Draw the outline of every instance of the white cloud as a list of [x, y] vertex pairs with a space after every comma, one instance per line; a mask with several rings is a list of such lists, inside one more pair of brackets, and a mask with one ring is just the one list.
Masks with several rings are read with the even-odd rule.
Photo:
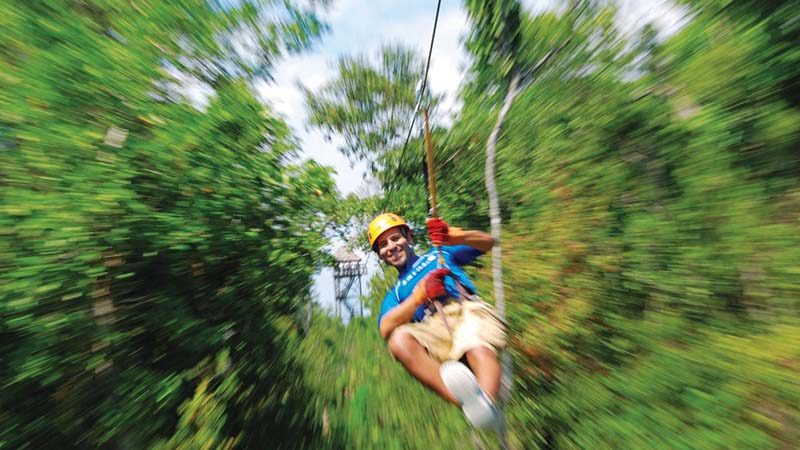
[[668, 0], [617, 0], [619, 10], [616, 18], [617, 26], [625, 33], [633, 33], [648, 23], [652, 23], [662, 38], [672, 35], [681, 29], [689, 20], [688, 9], [677, 5], [673, 2]]
[[[468, 31], [466, 13], [461, 9], [453, 9], [440, 18], [432, 59], [429, 80], [430, 85], [434, 92], [445, 92], [445, 97], [441, 106], [442, 112], [450, 116], [458, 110], [457, 97], [458, 88], [463, 80], [467, 56], [462, 44], [463, 39]], [[445, 122], [449, 122], [450, 117], [444, 117]]]
[[298, 129], [304, 127], [306, 114], [304, 100], [302, 93], [296, 83], [301, 82], [309, 88], [316, 88], [322, 85], [330, 71], [326, 64], [326, 58], [319, 54], [292, 56], [281, 63], [274, 74], [274, 82], [263, 80], [256, 82], [254, 86], [259, 99], [272, 105], [276, 111], [283, 115], [294, 128]]
[[[610, 3], [616, 3], [619, 9], [616, 19], [617, 26], [625, 33], [630, 34], [635, 32], [647, 23], [652, 23], [663, 38], [675, 33], [688, 22], [687, 8], [681, 7], [670, 0], [606, 0]], [[567, 4], [565, 0], [522, 0], [521, 3], [524, 10], [534, 15], [553, 10], [563, 11]]]
[[366, 15], [371, 8], [365, 7], [369, 4], [361, 0], [336, 0], [328, 15], [327, 19], [332, 23], [338, 23], [350, 20], [358, 19], [359, 18], [354, 16], [360, 12]]
[[175, 93], [186, 98], [193, 107], [204, 111], [208, 106], [215, 92], [211, 86], [197, 78], [185, 72], [179, 70], [173, 66], [165, 66], [164, 71], [173, 78], [174, 84], [171, 86]]
[[551, 0], [522, 0], [521, 4], [524, 10], [534, 15], [540, 14], [544, 12], [554, 10], [558, 8], [562, 8], [566, 3], [565, 1]]

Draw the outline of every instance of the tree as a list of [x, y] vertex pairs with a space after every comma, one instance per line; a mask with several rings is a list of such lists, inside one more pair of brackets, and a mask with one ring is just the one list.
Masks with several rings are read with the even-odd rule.
[[[247, 82], [283, 52], [298, 49], [319, 33], [315, 14], [284, 3], [239, 2], [223, 9], [212, 2], [187, 0], [172, 2], [57, 2], [5, 4], [0, 10], [4, 32], [0, 40], [1, 90], [16, 93], [0, 100], [0, 172], [0, 266], [0, 347], [1, 413], [0, 448], [166, 447], [208, 445], [256, 448], [274, 438], [273, 448], [314, 447], [319, 438], [316, 412], [307, 406], [313, 395], [300, 373], [293, 347], [298, 344], [292, 318], [305, 301], [312, 274], [322, 261], [322, 209], [336, 194], [328, 170], [315, 164], [292, 164], [297, 149], [286, 125], [253, 97]], [[189, 105], [174, 70], [214, 85], [213, 94], [203, 111]], [[237, 54], [228, 48], [234, 36], [261, 36], [255, 59]], [[276, 13], [283, 18], [265, 21], [267, 8]]]
[[384, 165], [391, 150], [399, 148], [405, 137], [417, 103], [415, 86], [421, 78], [424, 67], [421, 58], [413, 51], [400, 46], [383, 46], [379, 52], [377, 65], [365, 55], [339, 58], [337, 77], [315, 92], [304, 89], [311, 124], [321, 128], [330, 136], [335, 135], [343, 139], [344, 143], [339, 149], [344, 155], [354, 160], [366, 160], [373, 172], [377, 173], [385, 169]]
[[[335, 136], [343, 141], [340, 151], [353, 161], [360, 160], [367, 162], [370, 172], [388, 192], [394, 192], [391, 206], [379, 198], [350, 196], [344, 204], [338, 205], [333, 217], [339, 217], [339, 234], [354, 242], [364, 243], [362, 231], [377, 211], [387, 207], [418, 223], [422, 223], [427, 211], [425, 204], [427, 196], [422, 178], [422, 162], [424, 155], [421, 148], [421, 140], [416, 131], [409, 128], [413, 119], [419, 125], [415, 87], [422, 78], [424, 66], [421, 57], [413, 51], [400, 46], [383, 46], [375, 63], [366, 55], [339, 58], [337, 77], [316, 91], [304, 89], [311, 125], [321, 128], [330, 138]], [[440, 98], [427, 91], [425, 102], [433, 111]], [[346, 210], [354, 214], [341, 214]]]

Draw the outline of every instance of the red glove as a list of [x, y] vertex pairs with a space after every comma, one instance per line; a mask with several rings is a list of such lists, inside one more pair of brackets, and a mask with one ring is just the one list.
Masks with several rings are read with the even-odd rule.
[[448, 244], [450, 240], [449, 230], [449, 226], [444, 220], [437, 218], [431, 218], [426, 221], [429, 238], [434, 246], [439, 246]]
[[412, 294], [414, 301], [418, 304], [423, 304], [430, 300], [431, 300], [447, 296], [448, 294], [445, 288], [444, 281], [444, 277], [451, 274], [450, 270], [446, 268], [440, 268], [432, 271], [416, 286]]
[[426, 294], [429, 299], [439, 298], [447, 295], [444, 283], [444, 278], [452, 273], [448, 268], [440, 268], [432, 271], [425, 277], [424, 281]]

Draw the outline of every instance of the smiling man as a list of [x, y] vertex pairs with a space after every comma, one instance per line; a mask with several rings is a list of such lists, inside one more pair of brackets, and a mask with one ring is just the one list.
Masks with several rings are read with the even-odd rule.
[[479, 231], [467, 231], [454, 227], [439, 219], [428, 219], [427, 226], [431, 243], [440, 247], [443, 263], [440, 268], [439, 251], [435, 249], [421, 256], [415, 255], [413, 233], [407, 223], [396, 214], [386, 213], [375, 217], [368, 229], [369, 243], [383, 262], [398, 270], [398, 283], [385, 295], [378, 321], [381, 336], [387, 340], [390, 352], [410, 374], [449, 402], [461, 406], [468, 421], [479, 429], [499, 426], [499, 413], [492, 403], [500, 387], [501, 369], [496, 353], [505, 345], [505, 328], [490, 306], [477, 297], [475, 286], [462, 268], [493, 247], [494, 241], [489, 234]]

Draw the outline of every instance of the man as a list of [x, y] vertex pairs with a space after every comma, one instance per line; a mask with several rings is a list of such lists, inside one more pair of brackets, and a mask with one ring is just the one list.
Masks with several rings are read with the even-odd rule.
[[[368, 241], [382, 261], [398, 270], [398, 283], [384, 298], [378, 322], [381, 336], [388, 341], [389, 350], [411, 375], [448, 401], [462, 407], [468, 421], [480, 429], [499, 426], [499, 414], [493, 402], [499, 390], [502, 372], [497, 353], [505, 344], [505, 327], [489, 306], [476, 296], [474, 285], [462, 268], [493, 247], [494, 241], [489, 234], [479, 231], [467, 231], [454, 227], [439, 219], [429, 219], [427, 225], [431, 243], [440, 247], [418, 257], [413, 251], [414, 239], [411, 229], [403, 219], [388, 212], [375, 217], [368, 229]], [[445, 264], [440, 267], [440, 254]]]

